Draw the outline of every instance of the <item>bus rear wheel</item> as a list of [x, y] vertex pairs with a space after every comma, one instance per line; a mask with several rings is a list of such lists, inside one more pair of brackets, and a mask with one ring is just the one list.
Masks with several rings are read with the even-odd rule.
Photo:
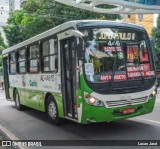
[[3, 81], [2, 83], [2, 90], [4, 90]]
[[62, 123], [62, 119], [59, 117], [57, 105], [53, 97], [53, 96], [50, 95], [48, 98], [47, 103], [47, 114], [49, 118], [49, 119], [53, 124], [57, 125]]
[[15, 90], [14, 95], [15, 107], [16, 105], [17, 110], [21, 110], [19, 111], [23, 110], [23, 106], [20, 104], [20, 100], [19, 95], [17, 91], [18, 90]]

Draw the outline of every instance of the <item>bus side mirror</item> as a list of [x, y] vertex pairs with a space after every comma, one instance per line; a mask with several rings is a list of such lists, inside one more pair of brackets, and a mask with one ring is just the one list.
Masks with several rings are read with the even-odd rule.
[[140, 49], [142, 52], [142, 56], [145, 57], [145, 49], [143, 44], [142, 46], [141, 44]]
[[79, 60], [83, 60], [84, 50], [84, 43], [81, 38], [80, 41], [78, 44], [76, 50], [77, 48], [77, 56]]
[[72, 32], [74, 36], [74, 37], [78, 37], [79, 41], [78, 45], [76, 47], [77, 52], [77, 56], [79, 60], [83, 60], [84, 50], [85, 41], [84, 38], [84, 34], [79, 31], [75, 30], [72, 30]]

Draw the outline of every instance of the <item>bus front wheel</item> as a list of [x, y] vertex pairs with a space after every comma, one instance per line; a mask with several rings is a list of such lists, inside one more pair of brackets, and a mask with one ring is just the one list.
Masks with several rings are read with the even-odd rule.
[[51, 122], [56, 125], [61, 124], [62, 120], [63, 119], [59, 118], [58, 110], [57, 105], [53, 97], [53, 96], [50, 95], [48, 98], [47, 103], [47, 114]]
[[24, 107], [20, 104], [20, 100], [19, 95], [17, 91], [18, 90], [15, 90], [14, 95], [14, 97], [15, 105], [18, 110], [22, 110], [23, 108]]

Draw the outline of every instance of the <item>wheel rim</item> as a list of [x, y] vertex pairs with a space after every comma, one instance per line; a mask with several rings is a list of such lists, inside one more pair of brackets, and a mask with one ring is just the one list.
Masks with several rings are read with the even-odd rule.
[[20, 104], [19, 101], [18, 94], [16, 92], [16, 105], [18, 108]]
[[57, 114], [56, 106], [54, 102], [52, 100], [49, 104], [48, 109], [48, 113], [51, 118], [54, 119], [56, 118]]

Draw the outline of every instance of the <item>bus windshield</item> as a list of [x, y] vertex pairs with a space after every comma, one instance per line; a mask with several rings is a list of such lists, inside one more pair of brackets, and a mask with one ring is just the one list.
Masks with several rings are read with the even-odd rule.
[[84, 69], [87, 80], [95, 83], [99, 83], [115, 81], [123, 81], [139, 79], [143, 79], [155, 76], [152, 61], [150, 54], [150, 49], [147, 37], [145, 32], [134, 30], [128, 29], [106, 28], [91, 28], [89, 29], [81, 30], [86, 37], [87, 43], [85, 51], [85, 58]]

